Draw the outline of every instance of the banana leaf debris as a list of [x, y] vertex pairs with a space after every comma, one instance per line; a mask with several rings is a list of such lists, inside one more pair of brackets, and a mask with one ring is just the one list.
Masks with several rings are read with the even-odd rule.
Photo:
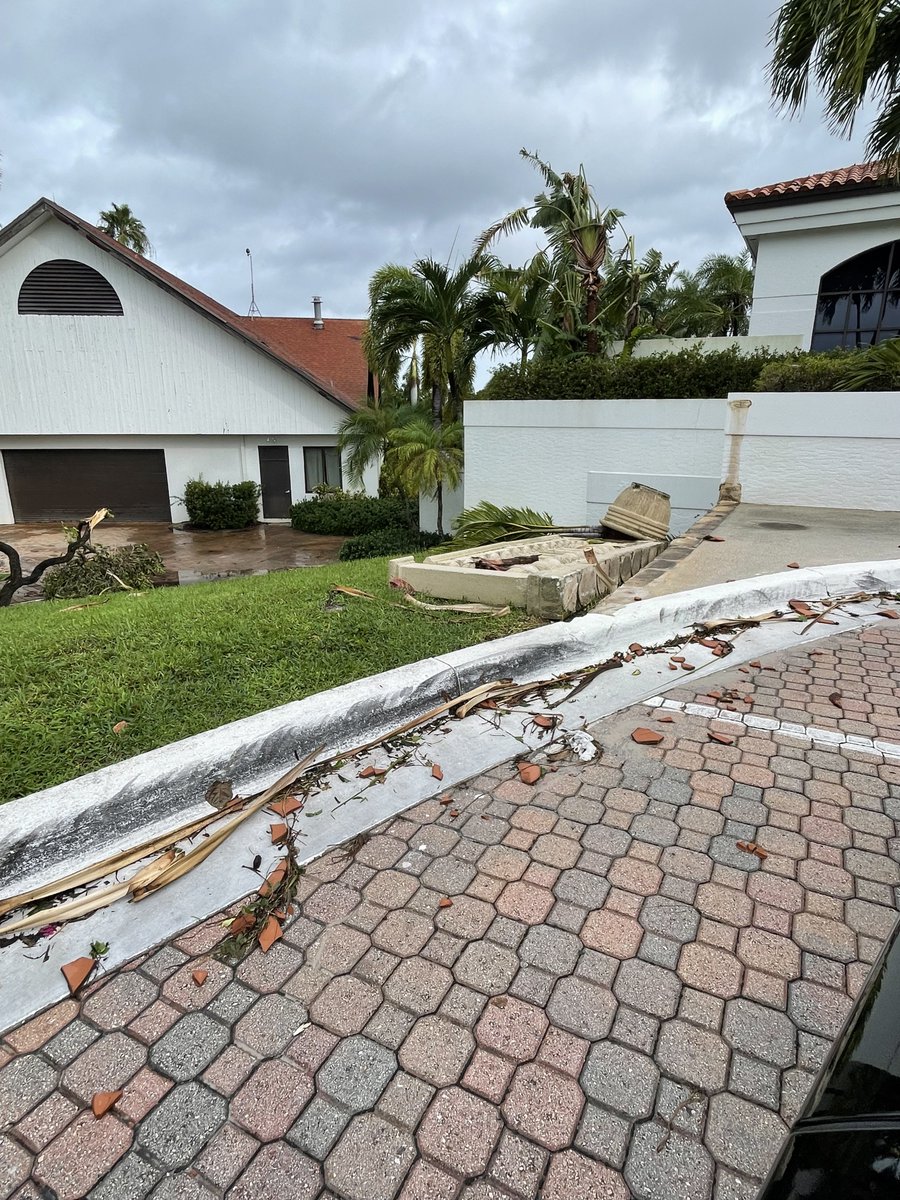
[[[461, 720], [473, 713], [494, 723], [518, 711], [527, 714], [522, 729], [547, 743], [521, 757], [516, 764], [520, 781], [533, 786], [553, 760], [566, 754], [586, 762], [603, 752], [585, 729], [564, 729], [562, 714], [552, 711], [603, 675], [649, 655], [669, 654], [670, 666], [690, 667], [684, 655], [673, 655], [671, 650], [692, 645], [708, 649], [713, 657], [725, 657], [734, 650], [733, 639], [744, 631], [774, 620], [802, 622], [801, 634], [844, 606], [874, 599], [872, 595], [863, 592], [816, 601], [791, 600], [785, 610], [698, 622], [692, 632], [683, 632], [663, 643], [649, 646], [637, 643], [601, 662], [523, 684], [507, 678], [492, 680], [447, 700], [383, 735], [353, 749], [323, 757], [323, 745], [306, 754], [270, 786], [254, 797], [234, 796], [230, 781], [216, 780], [204, 796], [213, 811], [39, 887], [0, 900], [0, 917], [20, 913], [0, 926], [0, 946], [21, 939], [30, 946], [35, 940], [23, 936], [31, 929], [52, 937], [64, 922], [78, 920], [123, 898], [136, 904], [187, 875], [208, 858], [252, 816], [267, 808], [272, 815], [271, 840], [282, 854], [253, 897], [228, 920], [229, 935], [219, 952], [234, 957], [256, 943], [265, 951], [280, 938], [283, 920], [291, 913], [302, 870], [297, 857], [298, 818], [319, 815], [305, 807], [310, 795], [328, 790], [329, 775], [348, 783], [347, 765], [356, 762], [352, 777], [365, 782], [353, 798], [363, 799], [368, 787], [380, 785], [390, 770], [414, 760], [428, 767], [435, 782], [444, 779], [440, 765], [423, 757], [419, 746], [423, 730], [447, 730], [447, 720]], [[74, 960], [61, 968], [72, 993], [76, 993], [92, 975], [99, 959], [95, 955]], [[380, 748], [393, 755], [389, 766], [357, 768], [360, 757]], [[631, 734], [635, 742], [653, 746], [663, 739], [657, 732], [640, 727]], [[718, 700], [745, 699], [738, 691], [711, 693]], [[143, 863], [128, 879], [118, 879], [119, 873], [138, 863]], [[892, 607], [877, 613], [887, 619], [897, 619]], [[516, 707], [538, 702], [545, 712]], [[878, 600], [899, 600], [900, 595], [879, 593]], [[251, 869], [258, 870], [262, 856], [257, 856]], [[758, 660], [749, 665], [763, 670]], [[440, 803], [453, 803], [448, 795]]]

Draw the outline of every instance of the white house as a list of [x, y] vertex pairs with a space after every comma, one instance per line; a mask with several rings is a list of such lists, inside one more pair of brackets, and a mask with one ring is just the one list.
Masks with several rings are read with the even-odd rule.
[[368, 379], [360, 342], [365, 321], [322, 320], [318, 305], [314, 319], [241, 317], [50, 201], [44, 198], [0, 231], [0, 457], [0, 523], [79, 519], [104, 504], [121, 520], [176, 521], [187, 518], [180, 496], [188, 479], [257, 480], [262, 486], [261, 517], [286, 519], [291, 502], [307, 496], [316, 484], [342, 482], [335, 435], [343, 418], [366, 398]]
[[900, 335], [900, 187], [884, 176], [875, 163], [857, 165], [776, 184], [729, 192], [724, 200], [755, 259], [755, 278], [749, 335], [798, 335], [801, 348], [816, 350], [869, 345]]

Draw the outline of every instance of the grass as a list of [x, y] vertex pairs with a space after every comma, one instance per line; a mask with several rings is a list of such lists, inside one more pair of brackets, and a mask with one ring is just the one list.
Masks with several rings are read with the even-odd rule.
[[[106, 596], [89, 607], [67, 611], [71, 600], [19, 605], [0, 611], [0, 660], [4, 664], [0, 689], [0, 803], [176, 740], [386, 669], [531, 627], [536, 622], [515, 610], [505, 618], [465, 618], [400, 607], [399, 593], [387, 586], [385, 558], [327, 565], [221, 582]], [[373, 593], [382, 603], [341, 597], [341, 611], [324, 611], [330, 587], [340, 583]], [[112, 728], [122, 720], [129, 724], [119, 735]]]

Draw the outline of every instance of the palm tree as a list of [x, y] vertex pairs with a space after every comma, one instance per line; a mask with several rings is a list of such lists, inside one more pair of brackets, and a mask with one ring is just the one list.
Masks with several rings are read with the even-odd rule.
[[443, 538], [443, 486], [456, 487], [461, 479], [463, 466], [462, 425], [456, 421], [440, 424], [430, 423], [423, 415], [417, 415], [403, 426], [395, 430], [391, 436], [392, 447], [388, 455], [396, 464], [400, 475], [416, 491], [431, 494], [437, 502], [437, 533]]
[[895, 174], [900, 163], [900, 17], [896, 0], [786, 0], [775, 18], [769, 39], [774, 49], [768, 71], [774, 100], [793, 115], [804, 107], [811, 83], [822, 93], [829, 128], [842, 135], [850, 136], [859, 109], [867, 102], [876, 106], [877, 115], [870, 126], [866, 149], [869, 156], [888, 165]]
[[551, 320], [551, 300], [550, 263], [546, 254], [540, 252], [523, 268], [502, 265], [494, 259], [489, 263], [482, 276], [485, 287], [482, 307], [479, 314], [479, 328], [490, 341], [491, 348], [513, 350], [518, 354], [520, 370], [524, 370], [530, 355], [545, 335]]
[[391, 401], [388, 397], [382, 396], [377, 399], [370, 399], [365, 406], [350, 414], [343, 421], [338, 432], [338, 443], [341, 453], [345, 454], [349, 481], [352, 486], [362, 487], [364, 470], [373, 462], [381, 460], [379, 492], [383, 494], [390, 490], [393, 473], [388, 464], [388, 456], [392, 443], [392, 435], [410, 420], [415, 411], [411, 406]]
[[439, 426], [445, 415], [452, 421], [459, 416], [461, 397], [471, 384], [476, 354], [488, 344], [479, 322], [480, 300], [476, 285], [484, 264], [481, 255], [476, 255], [465, 261], [455, 271], [431, 258], [417, 260], [411, 268], [390, 264], [377, 271], [370, 285], [369, 351], [370, 365], [381, 371], [396, 371], [403, 356], [422, 351], [422, 376], [431, 393], [432, 420]]
[[601, 314], [607, 324], [615, 328], [624, 341], [623, 354], [630, 355], [637, 339], [646, 334], [657, 332], [666, 300], [668, 286], [676, 267], [677, 263], [664, 263], [660, 251], [651, 248], [638, 260], [633, 237], [628, 237], [624, 248], [612, 262], [607, 272], [603, 293], [604, 305]]
[[98, 226], [102, 232], [113, 238], [140, 255], [147, 256], [153, 251], [144, 225], [135, 215], [127, 204], [112, 204], [109, 210], [100, 211]]
[[602, 269], [607, 253], [610, 236], [619, 224], [623, 213], [615, 209], [600, 209], [581, 165], [577, 174], [558, 174], [536, 154], [522, 148], [520, 155], [537, 168], [544, 180], [547, 191], [537, 194], [531, 203], [520, 206], [485, 230], [476, 241], [475, 250], [479, 254], [498, 236], [512, 233], [528, 227], [544, 230], [548, 239], [547, 253], [552, 264], [554, 281], [558, 295], [571, 297], [571, 289], [562, 278], [567, 275], [577, 280], [583, 304], [583, 324], [585, 335], [585, 348], [590, 355], [600, 353], [600, 340], [597, 322], [600, 290], [603, 284]]
[[710, 303], [720, 314], [714, 336], [734, 336], [746, 334], [749, 326], [749, 315], [753, 293], [753, 271], [748, 250], [736, 255], [717, 253], [706, 256], [697, 267], [696, 275], [702, 291]]
[[667, 290], [659, 319], [660, 330], [670, 336], [733, 336], [747, 333], [753, 289], [753, 271], [748, 252], [733, 256], [721, 253], [706, 255], [694, 273], [682, 270], [675, 273], [673, 283]]

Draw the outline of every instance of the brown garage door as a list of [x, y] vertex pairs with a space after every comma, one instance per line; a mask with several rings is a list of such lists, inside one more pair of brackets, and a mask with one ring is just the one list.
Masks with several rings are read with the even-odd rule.
[[68, 450], [6, 450], [2, 451], [15, 522], [67, 521], [74, 524], [104, 505], [120, 520], [155, 522], [172, 520], [164, 452], [160, 450]]

